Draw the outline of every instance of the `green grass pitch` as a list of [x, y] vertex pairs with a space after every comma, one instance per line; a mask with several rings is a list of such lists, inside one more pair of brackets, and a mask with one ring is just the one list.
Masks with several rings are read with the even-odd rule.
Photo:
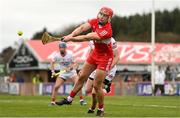
[[[90, 105], [91, 101], [90, 97], [85, 97], [86, 100], [88, 104], [85, 106], [80, 106], [79, 101], [79, 97], [76, 97], [72, 105], [58, 106], [48, 106], [48, 105], [50, 101], [50, 96], [27, 96], [5, 95], [0, 95], [0, 117], [96, 117], [95, 113], [93, 114], [87, 114], [87, 111]], [[119, 96], [107, 97], [106, 95], [105, 100], [105, 117], [180, 117], [180, 96], [126, 96]], [[60, 95], [57, 99], [61, 99]]]

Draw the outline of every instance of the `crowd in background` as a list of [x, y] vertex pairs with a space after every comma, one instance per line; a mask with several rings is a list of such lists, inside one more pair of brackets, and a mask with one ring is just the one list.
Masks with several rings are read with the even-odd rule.
[[[120, 71], [119, 70], [116, 74], [116, 76], [121, 76], [120, 79], [122, 78], [124, 82], [150, 82], [151, 80], [151, 72], [146, 69], [145, 70], [141, 72], [135, 71], [129, 71], [126, 67], [124, 70]], [[165, 81], [180, 81], [180, 70], [176, 67], [178, 66], [173, 65], [170, 65], [166, 66], [160, 66], [163, 68], [160, 70], [164, 71], [165, 75]], [[17, 75], [13, 72], [7, 77], [7, 81], [12, 82], [24, 83], [24, 78], [21, 78], [23, 77]], [[31, 80], [33, 84], [39, 83], [43, 82], [43, 79], [39, 73], [35, 73]]]

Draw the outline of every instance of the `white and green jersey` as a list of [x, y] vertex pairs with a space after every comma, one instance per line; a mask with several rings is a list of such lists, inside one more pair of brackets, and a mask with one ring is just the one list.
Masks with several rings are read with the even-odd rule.
[[71, 51], [67, 51], [66, 55], [64, 57], [59, 53], [54, 54], [52, 58], [52, 61], [55, 62], [55, 69], [58, 70], [62, 70], [68, 67], [74, 63], [75, 61], [74, 56], [73, 58], [73, 53]]
[[[58, 53], [57, 53], [53, 56], [52, 61], [55, 62], [55, 70], [64, 70], [74, 63], [75, 61], [73, 54], [71, 51], [67, 51], [66, 55], [64, 57], [60, 55], [62, 54]], [[73, 70], [60, 74], [59, 77], [65, 79], [63, 80], [69, 79], [77, 75], [76, 71], [74, 68]]]

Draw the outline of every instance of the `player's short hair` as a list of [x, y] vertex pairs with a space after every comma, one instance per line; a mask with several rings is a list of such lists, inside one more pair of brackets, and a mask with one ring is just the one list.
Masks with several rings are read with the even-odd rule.
[[59, 48], [67, 48], [67, 46], [65, 42], [60, 42], [59, 44]]

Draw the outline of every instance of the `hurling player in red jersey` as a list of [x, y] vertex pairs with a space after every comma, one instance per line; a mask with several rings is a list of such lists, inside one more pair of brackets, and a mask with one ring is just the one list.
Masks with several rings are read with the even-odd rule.
[[[97, 18], [92, 19], [78, 27], [70, 34], [64, 37], [64, 41], [67, 42], [71, 41], [74, 42], [81, 42], [86, 41], [93, 40], [94, 44], [95, 47], [93, 51], [88, 57], [79, 74], [78, 75], [78, 81], [75, 85], [69, 96], [58, 102], [56, 102], [57, 105], [70, 104], [72, 103], [73, 99], [78, 92], [80, 91], [83, 86], [84, 82], [88, 79], [89, 75], [96, 69], [96, 73], [93, 85], [95, 90], [97, 94], [98, 108], [96, 116], [103, 116], [104, 114], [104, 95], [102, 89], [103, 82], [108, 72], [111, 68], [111, 66], [113, 59], [113, 53], [111, 41], [112, 33], [111, 23], [111, 19], [113, 15], [113, 11], [111, 8], [107, 7], [102, 7], [99, 11]], [[89, 30], [91, 28], [92, 32], [85, 35], [80, 34], [85, 31]]]

